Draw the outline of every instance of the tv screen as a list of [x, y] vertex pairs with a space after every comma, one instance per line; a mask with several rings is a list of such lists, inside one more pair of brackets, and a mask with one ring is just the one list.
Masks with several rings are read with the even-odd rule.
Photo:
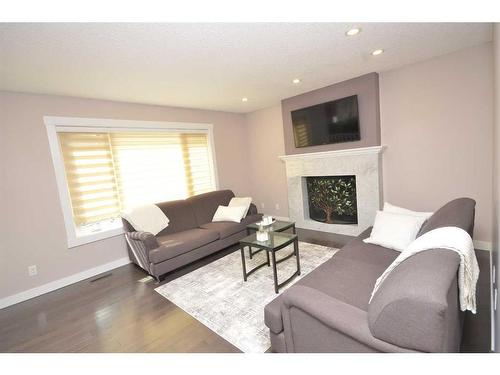
[[357, 95], [356, 95], [332, 101], [297, 110], [291, 112], [295, 144], [296, 147], [303, 147], [335, 143], [348, 142], [360, 140], [358, 105]]

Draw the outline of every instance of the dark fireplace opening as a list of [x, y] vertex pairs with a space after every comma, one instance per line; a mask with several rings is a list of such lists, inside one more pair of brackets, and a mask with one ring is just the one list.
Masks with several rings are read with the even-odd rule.
[[331, 224], [358, 224], [357, 210], [356, 189], [356, 179], [354, 175], [347, 176], [316, 176], [306, 177], [307, 190], [309, 209], [309, 215], [311, 219], [320, 222]]

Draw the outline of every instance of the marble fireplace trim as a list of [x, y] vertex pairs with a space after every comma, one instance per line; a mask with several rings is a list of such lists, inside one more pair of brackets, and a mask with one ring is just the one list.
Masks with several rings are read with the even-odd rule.
[[[297, 227], [307, 229], [356, 236], [373, 224], [376, 212], [381, 208], [382, 201], [382, 154], [384, 146], [370, 147], [344, 150], [280, 156], [286, 165], [287, 184], [288, 188], [289, 214], [290, 219], [295, 221]], [[340, 176], [342, 175], [356, 175], [356, 189], [358, 216], [358, 224], [328, 224], [315, 221], [309, 218], [309, 210], [307, 198], [306, 176]]]

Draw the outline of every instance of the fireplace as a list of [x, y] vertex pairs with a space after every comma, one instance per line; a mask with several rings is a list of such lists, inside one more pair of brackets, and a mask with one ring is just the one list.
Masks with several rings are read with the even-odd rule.
[[[382, 154], [384, 147], [380, 146], [371, 147], [290, 155], [279, 157], [285, 161], [288, 191], [289, 211], [289, 218], [296, 223], [296, 227], [313, 230], [352, 236], [356, 236], [373, 224], [377, 212], [382, 204], [382, 176], [381, 171]], [[355, 218], [348, 218], [343, 215], [335, 218], [335, 213], [333, 223], [326, 223], [326, 214], [321, 212], [314, 212], [315, 208], [310, 210], [307, 181], [307, 177], [349, 177], [354, 178], [355, 186], [355, 203], [353, 202], [356, 212]]]
[[309, 215], [310, 219], [327, 224], [358, 224], [356, 189], [356, 177], [352, 175], [344, 176], [310, 176], [306, 177], [306, 184], [307, 198], [309, 209]]

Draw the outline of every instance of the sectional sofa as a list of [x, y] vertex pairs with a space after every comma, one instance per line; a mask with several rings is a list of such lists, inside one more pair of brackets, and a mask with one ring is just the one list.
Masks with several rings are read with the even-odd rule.
[[[459, 256], [450, 250], [440, 249], [429, 250], [410, 257], [393, 270], [381, 286], [369, 304], [369, 300], [376, 280], [400, 253], [380, 246], [365, 243], [361, 240], [369, 236], [371, 227], [339, 251], [330, 259], [295, 284], [265, 307], [265, 322], [270, 331], [272, 350], [276, 352], [458, 352], [460, 346], [463, 316], [459, 308], [457, 276]], [[460, 198], [450, 202], [435, 212], [421, 228], [419, 235], [439, 227], [456, 226], [465, 230], [472, 236], [474, 221], [475, 202], [467, 198]]]
[[123, 220], [130, 258], [135, 263], [159, 281], [161, 275], [216, 252], [236, 244], [246, 235], [246, 225], [262, 220], [262, 214], [258, 213], [255, 205], [251, 204], [246, 216], [240, 223], [232, 222], [212, 222], [212, 218], [219, 205], [228, 205], [234, 194], [231, 190], [220, 190], [191, 197], [185, 200], [181, 200], [159, 203], [157, 205], [169, 219], [169, 225], [155, 236], [147, 232], [137, 232], [124, 218]]

